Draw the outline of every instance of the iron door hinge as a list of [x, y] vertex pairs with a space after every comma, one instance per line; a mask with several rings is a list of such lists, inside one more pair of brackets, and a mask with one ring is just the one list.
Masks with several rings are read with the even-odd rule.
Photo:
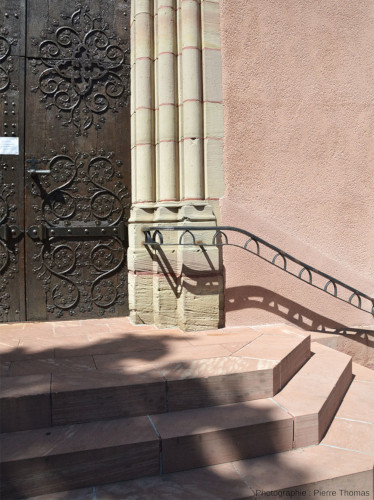
[[17, 239], [23, 232], [18, 226], [14, 225], [10, 226], [6, 224], [2, 224], [4, 225], [0, 225], [0, 239], [4, 241], [8, 241], [13, 239]]
[[54, 238], [101, 238], [116, 237], [122, 241], [127, 241], [127, 232], [125, 224], [122, 222], [115, 226], [96, 226], [91, 225], [81, 226], [53, 227], [42, 224], [29, 227], [27, 231], [28, 236], [34, 240], [43, 241]]

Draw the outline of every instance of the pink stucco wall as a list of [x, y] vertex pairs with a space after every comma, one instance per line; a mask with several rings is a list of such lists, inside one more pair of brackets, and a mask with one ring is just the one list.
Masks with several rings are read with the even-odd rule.
[[[221, 0], [221, 29], [225, 128], [224, 159], [226, 191], [221, 203], [222, 223], [247, 229], [299, 258], [369, 294], [374, 294], [374, 2], [370, 0]], [[311, 329], [374, 325], [373, 317], [340, 302], [284, 273], [259, 259], [238, 249], [225, 250], [224, 262], [226, 278], [226, 325], [290, 322]]]

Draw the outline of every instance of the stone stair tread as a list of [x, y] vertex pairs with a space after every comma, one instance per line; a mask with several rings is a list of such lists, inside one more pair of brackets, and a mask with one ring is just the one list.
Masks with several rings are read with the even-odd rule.
[[150, 417], [161, 439], [162, 445], [162, 468], [165, 473], [220, 463], [292, 449], [293, 427], [293, 421], [291, 417], [269, 399], [265, 399], [216, 407], [211, 407], [154, 415]]
[[25, 375], [14, 377], [5, 377], [1, 379], [1, 399], [10, 398], [18, 398], [26, 396], [49, 395], [51, 388], [51, 375], [47, 373], [39, 374]]
[[354, 379], [349, 390], [340, 406], [336, 416], [342, 418], [363, 421], [374, 424], [374, 384], [368, 383], [367, 382]]
[[241, 356], [262, 359], [266, 359], [279, 361], [286, 357], [291, 351], [301, 343], [305, 342], [305, 338], [294, 335], [287, 335], [281, 334], [274, 337], [274, 335], [263, 334], [254, 340], [235, 353], [234, 356]]
[[80, 373], [90, 371], [96, 371], [96, 367], [92, 356], [77, 356], [69, 358], [46, 358], [27, 360], [11, 361], [11, 368], [9, 371], [9, 376], [19, 376], [49, 373], [57, 373], [78, 372]]
[[164, 378], [169, 381], [176, 380], [182, 380], [200, 378], [206, 378], [214, 376], [221, 376], [254, 371], [268, 370], [275, 367], [279, 361], [264, 359], [256, 359], [244, 357], [238, 357], [232, 356], [225, 358], [208, 358], [190, 361], [189, 363], [184, 362], [174, 363], [159, 369]]
[[363, 381], [374, 384], [374, 370], [361, 365], [357, 363], [353, 362], [352, 365], [352, 370], [355, 377], [355, 380], [359, 381]]
[[126, 419], [35, 430], [3, 434], [1, 438], [1, 498], [12, 500], [30, 495], [45, 494], [64, 490], [68, 487], [72, 489], [89, 486], [94, 480], [96, 484], [102, 484], [141, 477], [148, 474], [155, 475], [159, 472], [159, 440], [146, 416], [133, 419]]
[[368, 454], [373, 456], [373, 463], [374, 461], [374, 423], [369, 423], [335, 418], [332, 423], [326, 435], [321, 442], [325, 445], [337, 447]]
[[1, 462], [4, 498], [13, 498], [16, 491], [38, 494], [62, 490], [62, 484], [75, 488], [88, 486], [94, 478], [99, 483], [114, 482], [157, 473], [161, 465], [163, 472], [182, 470], [292, 449], [293, 419], [270, 400], [260, 400], [221, 407], [203, 408], [157, 415], [153, 418], [145, 416], [125, 419], [110, 420], [3, 434], [0, 441], [2, 458]]
[[116, 447], [133, 443], [159, 441], [149, 420], [146, 416], [137, 417], [111, 420], [89, 422], [89, 423], [50, 427], [2, 434], [0, 438], [1, 448], [1, 459], [2, 463], [65, 454], [104, 448]]
[[[236, 355], [219, 345], [179, 346], [170, 347], [170, 352], [159, 359], [160, 351], [156, 350], [137, 353], [95, 356], [95, 365], [98, 369], [69, 370], [69, 366], [77, 366], [67, 360], [57, 361], [43, 360], [15, 362], [15, 373], [45, 369], [52, 373], [7, 376], [4, 380], [5, 390], [0, 399], [3, 414], [2, 433], [42, 427], [150, 414], [233, 403], [270, 397], [276, 394], [308, 359], [310, 355], [310, 337], [293, 335], [283, 336], [275, 342], [275, 336], [260, 334], [253, 339], [253, 348]], [[93, 367], [85, 358], [80, 358], [84, 366]], [[23, 419], [18, 416], [27, 414], [34, 418]], [[32, 410], [43, 406], [43, 413]], [[262, 355], [272, 359], [255, 357]], [[61, 367], [68, 367], [65, 372]]]
[[150, 417], [162, 439], [167, 439], [182, 436], [214, 432], [220, 430], [241, 427], [249, 424], [253, 425], [257, 424], [282, 420], [292, 422], [292, 417], [269, 399], [258, 400], [226, 405], [179, 411], [154, 415]]
[[352, 361], [350, 356], [331, 350], [328, 352], [319, 352], [313, 355], [309, 360], [290, 381], [273, 399], [278, 404], [294, 417], [295, 425], [294, 434], [295, 448], [303, 447], [319, 443], [331, 422], [352, 380]]
[[[356, 451], [374, 456], [374, 384], [359, 380], [355, 378], [351, 384], [325, 436], [322, 441], [322, 444]], [[368, 372], [365, 376], [370, 375]]]
[[289, 411], [294, 415], [304, 414], [307, 407], [311, 412], [319, 411], [326, 399], [326, 396], [333, 390], [337, 383], [337, 375], [342, 373], [345, 369], [351, 365], [351, 358], [347, 355], [333, 351], [326, 353], [319, 353], [314, 355], [310, 359], [301, 369], [282, 391], [274, 397], [274, 400]]
[[[269, 491], [287, 490], [294, 488], [307, 490], [306, 496], [315, 489], [330, 490], [347, 487], [347, 489], [372, 490], [373, 486], [372, 479], [373, 461], [372, 457], [351, 451], [320, 445], [248, 460], [238, 461], [233, 464], [243, 479], [251, 486], [252, 490]], [[336, 478], [340, 479], [336, 485], [328, 481]], [[352, 479], [355, 474], [359, 474], [355, 481]], [[306, 487], [310, 484], [310, 489]]]
[[[77, 490], [56, 493], [53, 500], [122, 500], [126, 498], [135, 498], [139, 500], [148, 500], [152, 498], [159, 500], [190, 500], [194, 498], [213, 500], [236, 500], [255, 497], [257, 489], [264, 498], [267, 492], [300, 490], [306, 494], [301, 496], [294, 495], [292, 498], [310, 497], [321, 498], [317, 492], [336, 491], [335, 498], [343, 498], [339, 494], [340, 489], [348, 491], [368, 491], [366, 498], [373, 498], [373, 483], [371, 479], [373, 464], [372, 458], [352, 451], [328, 447], [319, 445], [302, 449], [288, 451], [267, 456], [211, 466], [185, 471], [153, 476]], [[24, 500], [51, 500], [50, 494], [34, 497], [29, 497]], [[353, 496], [345, 494], [346, 498]]]
[[[24, 497], [26, 493], [37, 494], [59, 491], [68, 485], [72, 488], [87, 487], [94, 480], [102, 484], [158, 473], [162, 461], [163, 471], [182, 470], [291, 449], [293, 428], [292, 418], [270, 400], [262, 400], [219, 407], [205, 408], [157, 415], [154, 420], [145, 416], [123, 419], [101, 421], [2, 434], [0, 438], [3, 499]], [[185, 428], [189, 421], [190, 427]]]
[[22, 460], [43, 456], [49, 456], [66, 453], [112, 447], [137, 442], [159, 440], [158, 435], [166, 439], [188, 435], [197, 435], [248, 426], [284, 420], [286, 424], [292, 425], [292, 418], [269, 399], [214, 407], [194, 409], [156, 415], [125, 418], [59, 426], [0, 434], [1, 452], [2, 462]]

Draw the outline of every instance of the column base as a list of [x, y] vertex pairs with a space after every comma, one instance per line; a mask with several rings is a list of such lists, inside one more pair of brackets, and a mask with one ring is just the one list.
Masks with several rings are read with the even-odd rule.
[[[159, 328], [178, 327], [185, 331], [215, 329], [223, 326], [223, 268], [221, 251], [215, 247], [193, 246], [182, 246], [178, 244], [181, 231], [171, 231], [164, 234], [166, 242], [171, 243], [171, 246], [161, 246], [157, 249], [145, 246], [142, 228], [149, 226], [175, 225], [216, 226], [216, 218], [211, 207], [206, 202], [190, 203], [171, 203], [166, 204], [133, 205], [129, 225], [129, 251], [128, 255], [130, 320], [136, 324], [153, 324]], [[199, 241], [211, 242], [212, 235], [202, 231], [198, 237]]]

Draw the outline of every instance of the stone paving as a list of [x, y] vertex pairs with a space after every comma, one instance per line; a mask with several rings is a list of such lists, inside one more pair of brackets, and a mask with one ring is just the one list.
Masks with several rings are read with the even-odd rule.
[[[255, 347], [254, 341], [260, 337], [274, 346], [272, 351], [281, 350], [282, 338], [304, 337], [308, 334], [288, 325], [227, 328], [213, 331], [186, 333], [176, 329], [158, 330], [152, 326], [133, 326], [127, 317], [95, 320], [42, 323], [0, 324], [0, 339], [1, 371], [4, 387], [6, 379], [9, 383], [39, 376], [65, 377], [68, 373], [72, 379], [104, 383], [107, 376], [109, 384], [114, 372], [138, 375], [156, 370], [168, 370], [173, 366], [173, 378], [187, 378], [191, 369], [204, 377], [204, 372], [212, 373], [227, 372], [229, 360], [236, 359], [235, 363], [250, 359], [245, 356], [250, 344]], [[33, 500], [51, 500], [170, 499], [221, 499], [254, 498], [256, 488], [280, 489], [297, 485], [321, 485], [326, 489], [337, 484], [345, 485], [346, 477], [350, 477], [348, 485], [361, 485], [372, 490], [372, 484], [368, 483], [366, 471], [373, 468], [374, 454], [374, 372], [354, 363], [353, 370], [355, 378], [326, 435], [319, 445], [254, 459], [244, 460], [179, 472], [118, 483], [38, 496]], [[264, 346], [260, 344], [253, 357], [274, 366], [275, 360], [266, 358], [266, 341]], [[331, 350], [323, 345], [312, 342], [312, 352], [320, 355]], [[208, 367], [198, 361], [208, 359], [212, 362]]]
[[[256, 338], [263, 334], [301, 335], [299, 330], [290, 326], [283, 326], [277, 329], [272, 326], [254, 327], [234, 327], [202, 332], [185, 333], [178, 329], [159, 329], [146, 325], [133, 326], [128, 318], [112, 318], [106, 319], [36, 323], [0, 324], [0, 341], [1, 373], [4, 377], [48, 373], [91, 371], [140, 371], [156, 366], [164, 366], [172, 362], [229, 357], [240, 350]], [[260, 357], [266, 359], [263, 353]]]

